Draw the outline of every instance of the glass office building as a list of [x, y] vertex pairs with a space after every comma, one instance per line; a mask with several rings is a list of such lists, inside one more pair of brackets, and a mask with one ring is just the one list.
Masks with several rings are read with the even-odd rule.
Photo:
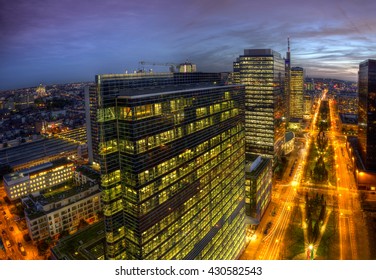
[[233, 70], [240, 72], [240, 83], [245, 85], [245, 122], [246, 144], [246, 154], [255, 155], [259, 155], [275, 159], [281, 155], [285, 132], [285, 101], [284, 97], [285, 77], [285, 63], [280, 54], [270, 49], [245, 49], [244, 54], [238, 58], [239, 64], [239, 68]]
[[245, 187], [246, 193], [246, 215], [261, 221], [262, 218], [267, 208], [271, 201], [272, 185], [272, 160], [269, 158], [264, 158], [259, 156], [252, 161], [247, 162], [245, 171], [246, 171]]
[[359, 100], [358, 103], [358, 135], [360, 150], [360, 154], [365, 168], [369, 170], [376, 170], [376, 60], [369, 59], [359, 64], [358, 81]]
[[106, 238], [106, 259], [236, 259], [245, 248], [245, 211], [244, 166], [245, 162], [244, 135], [244, 86], [222, 84], [219, 73], [196, 73], [148, 73], [105, 75], [96, 75], [96, 86], [91, 89], [91, 104], [94, 121], [92, 132], [94, 155], [101, 167], [101, 182]]
[[299, 67], [292, 67], [290, 73], [291, 73], [290, 78], [290, 107], [289, 105], [290, 113], [289, 115], [291, 119], [292, 118], [302, 119], [303, 118], [304, 110], [304, 72], [303, 68]]

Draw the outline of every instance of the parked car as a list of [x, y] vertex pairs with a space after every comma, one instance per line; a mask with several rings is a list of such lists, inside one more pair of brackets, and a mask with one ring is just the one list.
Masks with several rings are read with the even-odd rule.
[[12, 246], [9, 240], [7, 238], [5, 241], [6, 246], [9, 248]]
[[18, 247], [20, 251], [23, 256], [26, 256], [26, 251], [21, 242], [18, 242]]

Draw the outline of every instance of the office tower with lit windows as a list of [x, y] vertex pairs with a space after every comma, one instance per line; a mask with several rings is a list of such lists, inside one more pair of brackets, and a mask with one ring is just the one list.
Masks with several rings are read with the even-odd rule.
[[106, 259], [236, 259], [245, 248], [245, 193], [244, 182], [245, 178], [244, 119], [244, 85], [222, 85], [219, 73], [193, 73], [147, 73], [96, 75], [96, 86], [90, 89], [93, 104], [92, 117], [95, 122], [91, 131], [93, 139], [94, 157], [98, 159], [101, 169], [101, 184], [106, 240]]
[[281, 155], [285, 132], [285, 101], [284, 96], [285, 80], [285, 64], [284, 60], [279, 53], [269, 49], [245, 49], [244, 54], [238, 58], [239, 64], [238, 70], [241, 84], [245, 85], [245, 123], [246, 145], [246, 154], [252, 155], [260, 155], [265, 157], [274, 158], [273, 166], [277, 162], [276, 159]]
[[302, 119], [303, 118], [304, 110], [304, 72], [303, 68], [299, 67], [292, 67], [290, 73], [290, 96], [289, 101], [290, 99], [290, 104], [289, 106], [290, 112], [289, 114], [290, 118]]
[[284, 93], [285, 107], [285, 113], [286, 121], [289, 122], [290, 118], [290, 94], [291, 86], [290, 82], [291, 74], [291, 58], [290, 45], [290, 41], [288, 37], [288, 50], [286, 54], [285, 65], [285, 89]]
[[376, 60], [369, 59], [359, 64], [358, 81], [359, 102], [358, 105], [358, 139], [360, 150], [360, 154], [365, 168], [369, 170], [376, 170]]

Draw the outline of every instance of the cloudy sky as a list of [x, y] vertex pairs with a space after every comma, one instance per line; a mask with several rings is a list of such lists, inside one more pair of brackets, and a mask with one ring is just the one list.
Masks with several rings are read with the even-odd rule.
[[[359, 62], [369, 58], [376, 58], [376, 1], [372, 0], [256, 0], [94, 0], [16, 0], [12, 1], [0, 0], [0, 89], [9, 89], [35, 86], [41, 83], [45, 84], [84, 81], [93, 81], [95, 74], [106, 73], [119, 73], [136, 70], [139, 66], [138, 61], [146, 61], [162, 63], [190, 61], [197, 64], [199, 71], [232, 71], [232, 61], [247, 48], [271, 48], [279, 52], [284, 56], [287, 49], [287, 36], [291, 41], [292, 65], [305, 67], [308, 76], [333, 77], [356, 81]], [[160, 66], [157, 70], [169, 70]]]

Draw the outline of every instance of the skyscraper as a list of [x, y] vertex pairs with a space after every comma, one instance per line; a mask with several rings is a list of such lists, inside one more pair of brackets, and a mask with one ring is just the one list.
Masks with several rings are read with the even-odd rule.
[[101, 182], [106, 238], [106, 259], [236, 259], [244, 249], [245, 242], [244, 135], [244, 87], [237, 85], [221, 85], [220, 74], [214, 73], [199, 73], [151, 73], [96, 75], [96, 85], [90, 91], [95, 94], [95, 124], [92, 130], [94, 153], [101, 166]]
[[290, 45], [290, 41], [288, 37], [288, 50], [286, 54], [285, 65], [285, 90], [284, 94], [285, 104], [286, 105], [285, 109], [285, 113], [286, 121], [289, 122], [290, 118], [290, 94], [291, 86], [290, 82], [291, 74], [291, 58]]
[[299, 67], [292, 67], [291, 69], [290, 82], [290, 99], [289, 97], [290, 104], [289, 106], [290, 112], [289, 114], [290, 118], [296, 118], [301, 119], [303, 118], [304, 110], [304, 72], [303, 68]]
[[243, 54], [238, 59], [239, 63], [240, 83], [245, 85], [245, 122], [246, 144], [246, 154], [255, 155], [259, 155], [275, 159], [281, 155], [281, 148], [284, 140], [285, 130], [285, 101], [284, 96], [285, 62], [279, 53], [269, 49], [245, 49]]
[[365, 168], [369, 170], [376, 170], [376, 60], [370, 59], [359, 64], [358, 81], [359, 100], [358, 107], [358, 137], [360, 152]]

